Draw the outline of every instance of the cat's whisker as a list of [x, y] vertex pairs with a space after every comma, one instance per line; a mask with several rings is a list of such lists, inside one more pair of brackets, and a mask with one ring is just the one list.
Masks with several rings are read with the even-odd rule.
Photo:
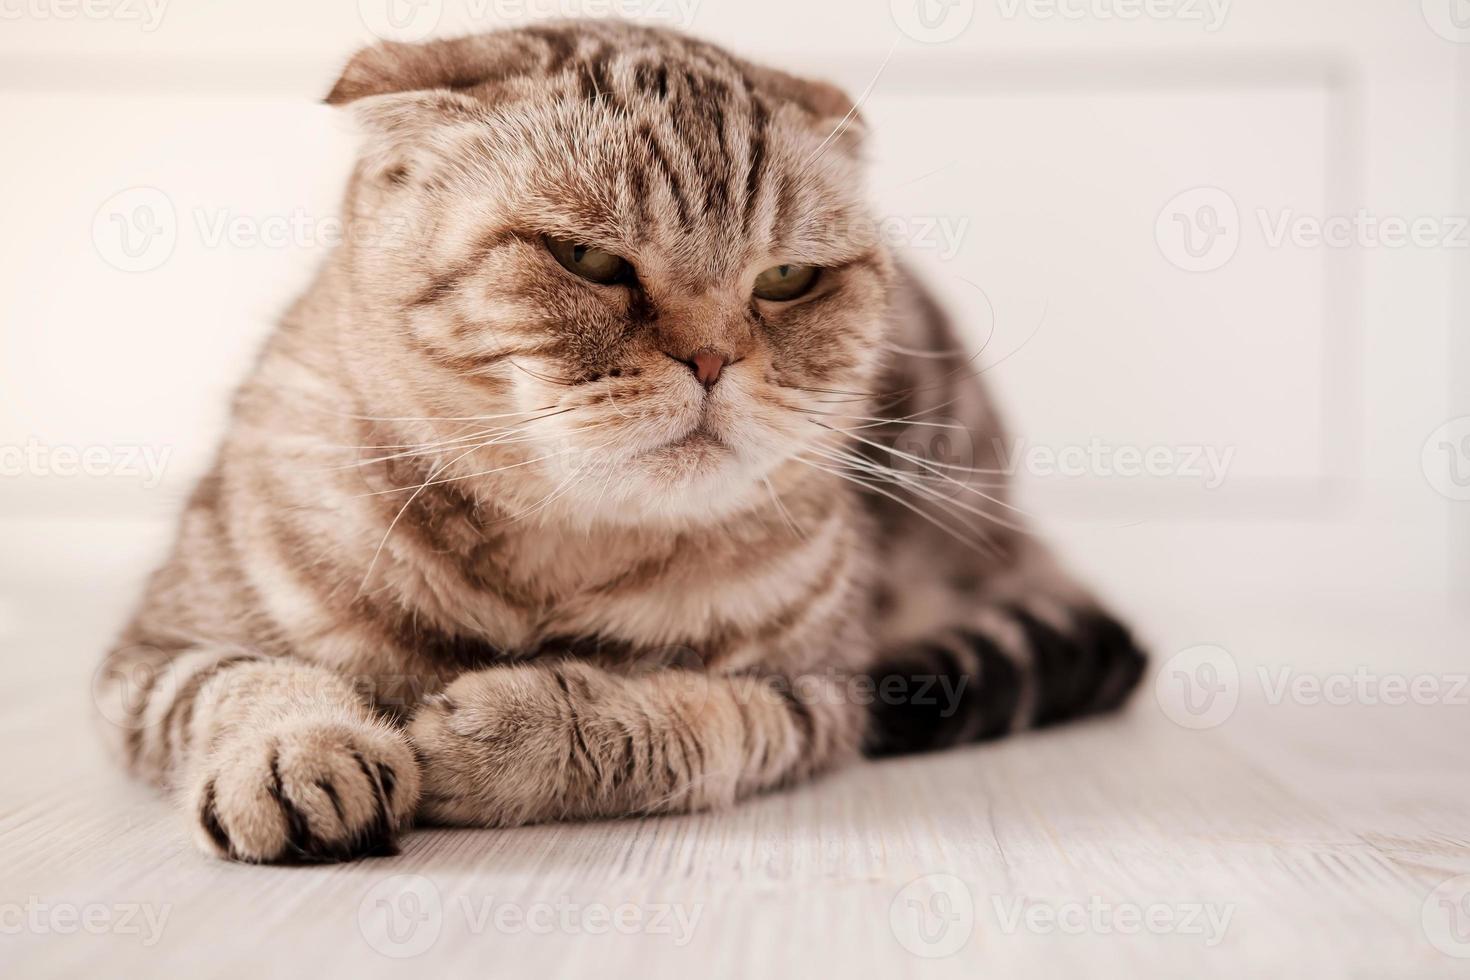
[[851, 391], [840, 389], [824, 388], [778, 383], [779, 386], [786, 389], [802, 391], [817, 394], [831, 394], [852, 396], [852, 399], [864, 399], [884, 396], [887, 392], [873, 392]]
[[814, 425], [833, 433], [841, 433], [854, 440], [879, 451], [893, 455], [928, 469], [938, 476], [946, 476], [939, 470], [948, 470], [958, 473], [975, 473], [1001, 476], [1007, 474], [1002, 469], [964, 467], [953, 464], [934, 462], [855, 434], [851, 432], [811, 419], [807, 419]]
[[370, 458], [324, 468], [328, 470], [341, 470], [404, 459], [439, 455], [446, 451], [451, 451], [468, 445], [471, 450], [511, 445], [534, 441], [538, 436], [519, 434], [510, 434], [499, 437], [483, 440], [479, 437], [472, 439], [459, 440], [451, 444], [406, 451], [385, 456]]
[[[527, 434], [531, 422], [553, 417], [574, 410], [565, 409], [526, 421], [525, 425], [512, 427], [498, 427], [444, 441], [409, 447], [402, 452], [345, 463], [327, 469], [343, 469], [417, 456], [432, 455], [445, 449], [451, 450], [470, 442], [478, 442], [478, 448], [532, 441], [539, 437]], [[492, 435], [490, 439], [484, 440], [485, 435]]]
[[543, 511], [552, 503], [567, 493], [576, 482], [578, 474], [574, 473], [561, 483], [536, 506], [507, 518], [504, 518], [494, 523], [516, 523], [526, 518]]
[[541, 374], [523, 366], [513, 359], [505, 358], [507, 363], [530, 376], [545, 383], [559, 385], [559, 386], [570, 387], [576, 384], [576, 379], [568, 379], [558, 378]]
[[[575, 469], [572, 473], [535, 507], [494, 523], [515, 523], [527, 517], [545, 510], [552, 503], [567, 493], [583, 473]], [[612, 444], [610, 442], [584, 450], [588, 453], [597, 452]]]
[[905, 419], [854, 415], [810, 409], [804, 409], [803, 412], [834, 418], [854, 419], [871, 423], [866, 425], [844, 427], [832, 426], [843, 431], [852, 431], [882, 427], [886, 425], [899, 425], [944, 428], [967, 432], [971, 432], [971, 427], [956, 423], [909, 421]]
[[789, 528], [799, 537], [805, 540], [808, 536], [804, 529], [799, 528], [794, 519], [785, 505], [768, 476], [762, 476], [762, 481], [769, 493], [775, 507]]
[[[435, 486], [502, 472], [540, 462], [571, 453], [591, 450], [581, 450], [576, 447], [569, 447], [562, 450], [533, 458], [444, 480], [434, 480], [426, 485]], [[411, 485], [367, 492], [356, 496], [373, 496], [408, 491], [416, 488]], [[602, 427], [606, 423], [597, 423], [582, 427], [581, 431], [589, 431]], [[480, 449], [492, 444], [482, 444], [471, 448], [458, 459]]]
[[418, 444], [405, 444], [355, 447], [351, 446], [341, 446], [329, 447], [336, 451], [343, 452], [395, 449], [400, 451], [380, 456], [360, 459], [326, 468], [327, 469], [339, 469], [419, 455], [429, 455], [474, 443], [481, 443], [488, 438], [495, 439], [500, 435], [522, 431], [518, 429], [495, 428], [485, 429], [448, 439]]
[[[839, 459], [850, 468], [868, 473], [876, 477], [897, 483], [905, 480], [915, 481], [926, 490], [942, 491], [956, 489], [955, 483], [947, 478], [927, 473], [915, 473], [883, 465], [874, 461], [869, 457], [856, 454], [844, 454], [839, 457], [833, 457], [835, 462]], [[1005, 481], [984, 482], [967, 480], [961, 485], [967, 488], [976, 487], [1003, 489], [1007, 485]]]
[[632, 417], [628, 416], [617, 403], [613, 390], [609, 388], [606, 393], [608, 402], [613, 408], [624, 420], [633, 421]]
[[803, 457], [792, 457], [797, 462], [851, 483], [884, 497], [911, 511], [958, 541], [974, 549], [992, 555], [998, 555], [999, 551], [993, 544], [981, 541], [972, 541], [960, 532], [938, 520], [915, 505], [885, 490], [881, 487], [841, 470], [825, 466]]
[[[857, 451], [850, 456], [867, 466], [873, 466], [900, 473], [906, 473], [914, 478], [952, 483], [963, 480], [963, 486], [1008, 486], [1008, 473], [1004, 470], [957, 466], [953, 463], [936, 463], [932, 466], [940, 466], [959, 476], [927, 470], [929, 472], [915, 473], [910, 470], [887, 466], [871, 454]], [[886, 453], [896, 454], [903, 460], [922, 466], [927, 461], [885, 447]], [[828, 449], [841, 447], [841, 439], [834, 444], [828, 445]], [[980, 476], [995, 480], [975, 480], [972, 476]]]
[[324, 408], [318, 409], [325, 413], [352, 420], [376, 422], [478, 422], [533, 414], [551, 409], [555, 405], [549, 405], [544, 407], [516, 412], [511, 412], [477, 416], [371, 416], [340, 412]]
[[[1018, 533], [1030, 535], [1034, 533], [1030, 528], [1006, 520], [989, 511], [937, 493], [934, 488], [914, 483], [915, 477], [902, 471], [883, 468], [893, 474], [896, 481], [915, 491], [921, 488], [928, 491], [936, 501], [940, 500], [990, 522]], [[944, 486], [975, 495], [996, 506], [1036, 520], [1036, 516], [1001, 499], [985, 492], [973, 483], [959, 481], [942, 474], [936, 474]], [[908, 457], [920, 465], [927, 465], [916, 457]], [[853, 456], [849, 461], [867, 458]]]
[[448, 462], [431, 469], [425, 481], [419, 485], [398, 510], [385, 531], [368, 565], [358, 589], [357, 596], [361, 597], [363, 591], [370, 580], [379, 558], [396, 525], [414, 501], [428, 487], [432, 485], [434, 477], [440, 472], [447, 469], [476, 450], [471, 448]]
[[964, 355], [963, 349], [958, 348], [947, 350], [927, 350], [905, 346], [889, 341], [883, 341], [879, 345], [882, 349], [905, 356], [923, 359], [941, 360]]
[[363, 497], [384, 495], [420, 489], [427, 486], [435, 486], [460, 480], [488, 475], [533, 464], [564, 454], [571, 450], [563, 450], [558, 452], [539, 457], [469, 474], [450, 480], [431, 480], [425, 484], [416, 486], [412, 485], [365, 492], [356, 496]]
[[[963, 276], [956, 277], [981, 293], [989, 310], [990, 329], [977, 349], [952, 370], [930, 384], [896, 389], [880, 392], [862, 392], [791, 385], [780, 386], [813, 393], [845, 396], [840, 398], [818, 399], [822, 404], [835, 404], [866, 399], [889, 399], [875, 408], [880, 412], [913, 396], [951, 386], [954, 382], [974, 379], [995, 368], [1026, 347], [1035, 337], [1044, 323], [1048, 307], [1044, 306], [1036, 324], [1021, 344], [997, 360], [968, 373], [964, 370], [982, 357], [995, 339], [996, 318], [993, 304], [982, 286]], [[946, 352], [916, 350], [885, 341], [884, 348], [900, 355], [926, 359], [941, 360], [965, 355], [963, 349]], [[955, 403], [962, 396], [957, 396], [937, 405], [912, 414], [927, 414]]]
[[872, 93], [892, 58], [901, 40], [901, 36], [895, 36], [894, 41], [874, 75], [860, 95], [832, 131], [802, 164], [800, 170], [804, 172], [809, 170], [814, 162], [823, 154], [830, 144], [838, 138], [857, 114], [862, 105]]
[[[971, 280], [961, 276], [962, 281], [979, 291], [985, 299], [990, 312], [990, 328], [980, 346], [951, 371], [928, 385], [903, 387], [882, 392], [863, 393], [831, 389], [806, 388], [799, 386], [783, 386], [811, 392], [849, 396], [845, 398], [818, 399], [822, 404], [837, 404], [867, 398], [888, 399], [874, 408], [878, 413], [913, 396], [949, 386], [954, 382], [976, 378], [1007, 360], [1034, 339], [1045, 317], [1045, 306], [1037, 324], [1022, 344], [995, 362], [967, 374], [962, 373], [966, 367], [981, 358], [994, 340], [996, 320], [993, 305], [984, 289]], [[943, 359], [963, 356], [964, 350], [948, 352], [928, 352], [901, 347], [890, 342], [884, 342], [885, 348], [902, 356], [911, 356], [928, 359]], [[912, 413], [911, 417], [931, 413], [955, 403], [961, 396], [957, 396], [940, 404]]]
[[[926, 473], [912, 473], [884, 465], [865, 456], [818, 445], [809, 447], [809, 451], [822, 455], [834, 463], [885, 481], [901, 485], [911, 485], [917, 490], [936, 494], [943, 490], [956, 488], [954, 482]], [[962, 485], [973, 486], [978, 484], [968, 483]]]
[[[944, 506], [956, 507], [965, 512], [1015, 532], [1023, 534], [1032, 534], [1031, 530], [1025, 526], [1008, 521], [984, 509], [942, 494], [937, 487], [926, 485], [914, 475], [883, 467], [870, 468], [860, 465], [858, 461], [867, 462], [863, 457], [842, 455], [836, 457], [836, 461], [847, 463], [850, 467], [896, 483], [920, 497]], [[973, 485], [947, 478], [941, 478], [943, 486], [975, 494], [994, 504], [1025, 513], [980, 490]], [[813, 450], [824, 456], [819, 450]]]
[[[994, 317], [992, 305], [992, 330], [978, 350], [953, 371], [936, 382], [926, 386], [897, 389], [890, 393], [892, 400], [878, 408], [879, 410], [897, 404], [913, 395], [925, 393], [958, 382], [973, 380], [998, 367], [1025, 348], [1039, 334], [1050, 306], [1044, 305], [1041, 314], [1029, 334], [1018, 346], [996, 360], [967, 374], [959, 374], [962, 369], [982, 356], [994, 338]], [[914, 416], [931, 413], [949, 406], [962, 399], [962, 394], [928, 408], [915, 412]], [[957, 278], [981, 292], [989, 305], [989, 298], [982, 287], [962, 275]]]
[[463, 432], [471, 423], [461, 423], [457, 428], [459, 433], [437, 441], [369, 444], [324, 443], [320, 448], [332, 451], [359, 451], [401, 449], [411, 449], [450, 445], [455, 442], [478, 437], [478, 435], [515, 430], [543, 418], [549, 418], [575, 409], [568, 408], [534, 417], [512, 425], [498, 425], [486, 426], [469, 433]]
[[960, 162], [958, 158], [915, 177], [903, 181], [899, 183], [888, 185], [879, 189], [876, 193], [880, 195], [889, 191], [901, 189], [923, 181], [954, 166]]
[[[606, 494], [613, 484], [615, 475], [610, 468], [603, 476], [598, 492], [597, 499], [597, 503], [593, 509], [600, 510], [602, 505], [606, 498]], [[590, 524], [589, 526], [589, 535], [590, 533]]]
[[943, 512], [945, 516], [958, 521], [972, 532], [984, 538], [984, 530], [967, 521], [963, 515], [967, 514], [985, 519], [1018, 533], [1028, 533], [1026, 528], [1011, 525], [1006, 522], [997, 520], [990, 514], [944, 494], [933, 488], [915, 484], [898, 474], [890, 473], [875, 473], [834, 460], [833, 467], [842, 472], [852, 474], [854, 470], [865, 477], [895, 486], [895, 488], [912, 494], [917, 501], [934, 507]]

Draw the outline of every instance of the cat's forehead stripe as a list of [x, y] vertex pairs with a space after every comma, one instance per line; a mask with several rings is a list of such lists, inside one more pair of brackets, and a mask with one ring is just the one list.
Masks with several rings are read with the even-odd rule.
[[792, 101], [792, 94], [754, 76], [759, 70], [707, 44], [667, 32], [629, 29], [624, 25], [581, 25], [575, 30], [547, 25], [515, 32], [532, 47], [521, 57], [522, 87], [507, 93], [505, 74], [475, 63], [461, 68], [462, 90], [494, 103], [534, 98], [544, 105], [548, 90], [580, 108], [573, 131], [563, 137], [581, 151], [578, 133], [590, 126], [600, 135], [588, 152], [621, 153], [618, 167], [597, 171], [623, 183], [624, 206], [606, 216], [610, 224], [629, 228], [629, 238], [702, 257], [704, 279], [714, 279], [749, 260], [752, 254], [782, 246], [794, 221], [826, 203], [800, 184], [814, 178], [809, 172], [786, 173], [773, 152], [772, 123], [781, 103]]

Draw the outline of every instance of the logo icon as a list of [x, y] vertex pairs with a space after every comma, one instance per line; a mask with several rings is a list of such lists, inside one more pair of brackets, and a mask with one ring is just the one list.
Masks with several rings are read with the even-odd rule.
[[931, 44], [947, 42], [957, 37], [967, 29], [973, 19], [975, 11], [975, 0], [890, 0], [891, 14], [899, 29], [913, 40]]
[[98, 253], [109, 265], [126, 272], [141, 272], [153, 270], [164, 264], [172, 254], [177, 242], [177, 220], [174, 205], [166, 193], [154, 187], [133, 187], [115, 194], [101, 205], [94, 216], [92, 232], [94, 245]]
[[1238, 667], [1232, 655], [1222, 647], [1211, 645], [1198, 645], [1179, 651], [1161, 665], [1155, 679], [1155, 696], [1163, 712], [1169, 719], [1182, 727], [1199, 730], [1215, 727], [1225, 722], [1233, 713], [1238, 703], [1240, 683]]
[[929, 874], [914, 879], [896, 894], [890, 905], [889, 915], [892, 932], [901, 946], [910, 953], [923, 958], [941, 958], [951, 956], [965, 946], [973, 932], [975, 924], [975, 908], [972, 894], [964, 881], [951, 874]]
[[926, 419], [907, 426], [894, 437], [890, 445], [889, 467], [926, 483], [928, 492], [954, 496], [965, 491], [962, 485], [974, 483], [975, 446], [970, 429], [956, 420], [940, 417]]
[[149, 717], [146, 710], [150, 702], [160, 705], [171, 704], [178, 685], [178, 679], [171, 659], [148, 647], [137, 647], [118, 651], [104, 660], [94, 672], [92, 680], [92, 696], [101, 716], [109, 723], [122, 729], [141, 730], [159, 722], [159, 717]]
[[1457, 43], [1470, 43], [1470, 0], [1422, 0], [1422, 9], [1425, 20], [1431, 29], [1442, 38]]
[[1429, 484], [1439, 493], [1449, 499], [1459, 501], [1470, 501], [1470, 415], [1449, 421], [1435, 430], [1425, 442], [1421, 457], [1422, 469]]
[[369, 889], [360, 902], [357, 915], [359, 930], [370, 947], [382, 955], [394, 958], [407, 958], [419, 955], [433, 946], [440, 936], [443, 925], [442, 899], [436, 886], [426, 877], [414, 874], [403, 874], [387, 878]]
[[1221, 268], [1233, 258], [1240, 244], [1241, 228], [1238, 209], [1232, 197], [1220, 188], [1200, 187], [1178, 194], [1166, 204], [1156, 220], [1155, 234], [1158, 247], [1166, 259], [1178, 268], [1192, 272], [1208, 272]]
[[1421, 925], [1426, 936], [1434, 947], [1446, 955], [1457, 958], [1470, 958], [1470, 873], [1449, 879], [1437, 886], [1424, 901], [1421, 910]]
[[370, 33], [383, 40], [406, 42], [420, 41], [427, 37], [437, 28], [443, 12], [443, 0], [358, 0], [359, 17]]

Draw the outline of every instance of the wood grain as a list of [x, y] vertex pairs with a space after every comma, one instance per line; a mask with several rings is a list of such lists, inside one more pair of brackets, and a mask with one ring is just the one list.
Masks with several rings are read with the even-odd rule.
[[[319, 978], [419, 973], [499, 978], [545, 975], [856, 976], [1466, 976], [1470, 963], [1436, 949], [1423, 923], [1426, 899], [1438, 884], [1470, 871], [1470, 785], [1464, 777], [1470, 714], [1465, 705], [1271, 704], [1259, 686], [1258, 663], [1317, 673], [1371, 659], [1404, 634], [1401, 620], [1313, 622], [1257, 614], [1222, 632], [1240, 660], [1240, 705], [1223, 725], [1195, 732], [1169, 721], [1149, 688], [1126, 716], [929, 757], [861, 765], [810, 787], [761, 799], [724, 814], [489, 831], [417, 830], [398, 856], [330, 867], [268, 868], [227, 865], [195, 854], [168, 803], [114, 771], [91, 730], [88, 676], [108, 625], [106, 611], [68, 617], [65, 594], [38, 591], [5, 644], [0, 714], [8, 764], [0, 792], [0, 958], [7, 976], [258, 974], [264, 969]], [[1395, 670], [1453, 676], [1452, 626], [1423, 619], [1409, 641], [1419, 660], [1394, 647]], [[1206, 629], [1196, 616], [1156, 617], [1166, 653]], [[1301, 636], [1332, 637], [1332, 657], [1315, 660]], [[91, 934], [65, 910], [93, 917]], [[1157, 916], [1154, 932], [1127, 916]], [[144, 913], [163, 918], [155, 936]]]

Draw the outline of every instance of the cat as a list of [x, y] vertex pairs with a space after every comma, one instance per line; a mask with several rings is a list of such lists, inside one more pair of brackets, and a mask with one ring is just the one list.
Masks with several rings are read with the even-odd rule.
[[[411, 822], [481, 826], [696, 811], [801, 782], [856, 758], [939, 748], [1119, 707], [1139, 679], [1146, 659], [1126, 629], [1058, 566], [1005, 497], [999, 423], [968, 353], [934, 301], [878, 240], [862, 189], [863, 118], [838, 88], [755, 65], [683, 34], [611, 21], [562, 21], [420, 44], [383, 43], [355, 54], [325, 101], [353, 112], [365, 136], [342, 206], [348, 233], [279, 324], [234, 400], [231, 424], [211, 468], [187, 501], [174, 545], [98, 675], [114, 747], [129, 770], [176, 793], [198, 846], [215, 856], [254, 863], [338, 860], [388, 852]], [[901, 436], [964, 427], [975, 454], [958, 465], [900, 448]]]

